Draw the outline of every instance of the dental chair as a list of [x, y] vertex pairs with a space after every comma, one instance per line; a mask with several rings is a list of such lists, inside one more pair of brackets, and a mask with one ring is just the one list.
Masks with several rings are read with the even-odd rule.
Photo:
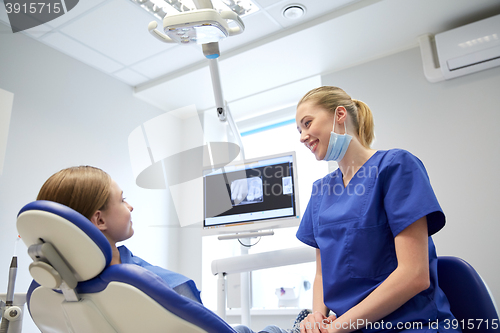
[[446, 295], [450, 304], [450, 310], [457, 319], [457, 323], [464, 333], [468, 332], [483, 333], [498, 332], [500, 327], [499, 317], [495, 302], [485, 282], [471, 265], [462, 259], [455, 257], [442, 256], [438, 258], [438, 269], [439, 285]]
[[34, 279], [27, 293], [27, 303], [29, 311], [35, 323], [42, 332], [68, 332], [83, 333], [131, 332], [236, 333], [233, 329], [217, 315], [200, 304], [177, 293], [155, 274], [137, 265], [123, 264], [109, 266], [111, 259], [111, 248], [106, 238], [86, 217], [65, 206], [51, 201], [35, 201], [23, 207], [18, 216], [17, 229], [29, 252], [34, 261], [30, 266], [30, 272]]

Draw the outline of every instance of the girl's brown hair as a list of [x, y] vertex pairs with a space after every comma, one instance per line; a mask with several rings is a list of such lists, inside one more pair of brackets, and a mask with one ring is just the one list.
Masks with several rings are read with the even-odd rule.
[[57, 202], [73, 209], [90, 219], [97, 210], [104, 210], [110, 195], [111, 177], [101, 169], [89, 166], [78, 166], [64, 169], [51, 176], [44, 184], [40, 190], [36, 200], [47, 200]]

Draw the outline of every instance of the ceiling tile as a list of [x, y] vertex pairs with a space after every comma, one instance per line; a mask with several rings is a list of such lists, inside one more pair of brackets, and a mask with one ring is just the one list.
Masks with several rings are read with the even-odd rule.
[[[282, 1], [276, 0], [252, 0], [261, 8], [266, 8], [280, 3], [284, 3], [289, 0], [280, 0]], [[318, 0], [313, 0], [316, 1]]]
[[[280, 24], [284, 27], [288, 27], [308, 21], [347, 5], [361, 0], [346, 0], [324, 1], [309, 0], [305, 1], [299, 1], [289, 0], [280, 2], [266, 9], [267, 12]], [[305, 8], [305, 15], [299, 19], [291, 20], [282, 16], [283, 9], [292, 4], [302, 4]]]
[[50, 22], [52, 26], [57, 27], [70, 21], [87, 12], [98, 5], [102, 3], [107, 0], [79, 0], [78, 4], [72, 9], [63, 15], [54, 20]]
[[[134, 65], [131, 68], [147, 77], [154, 78], [173, 72], [197, 62], [205, 60], [200, 46], [182, 45], [176, 45], [176, 46], [166, 51], [149, 58]], [[161, 41], [156, 41], [161, 45]]]
[[321, 85], [321, 78], [319, 75], [298, 81], [272, 89], [231, 102], [229, 104], [232, 115], [236, 122], [246, 120], [264, 114], [291, 106], [295, 108], [298, 102], [306, 92]]
[[79, 41], [113, 59], [125, 65], [131, 65], [151, 56], [161, 52], [167, 47], [167, 44], [162, 43], [150, 35], [147, 28], [149, 23], [154, 20], [154, 17], [135, 4], [128, 0], [112, 0], [99, 7], [99, 10], [91, 11], [66, 25], [61, 31]]
[[[73, 9], [61, 16], [47, 23], [25, 30], [24, 33], [26, 33], [30, 36], [34, 38], [38, 38], [55, 28], [74, 19], [78, 16], [86, 12], [92, 8], [107, 0], [81, 0]], [[7, 14], [5, 10], [4, 1], [2, 0], [0, 3], [0, 20], [1, 20], [10, 25]]]
[[122, 81], [132, 86], [135, 86], [148, 80], [148, 78], [130, 69], [126, 68], [118, 71], [112, 74]]
[[42, 42], [64, 53], [89, 65], [107, 73], [114, 72], [124, 67], [122, 65], [95, 51], [60, 33], [50, 33], [43, 37], [42, 38]]
[[33, 38], [37, 39], [43, 36], [53, 30], [53, 28], [49, 25], [51, 24], [46, 23], [23, 31], [22, 33], [23, 33]]
[[241, 34], [229, 37], [221, 42], [220, 43], [221, 52], [235, 48], [264, 37], [278, 31], [283, 28], [273, 20], [263, 11], [259, 11], [242, 18], [245, 25], [245, 30]]
[[174, 110], [185, 106], [189, 104], [195, 104], [198, 111], [202, 111], [215, 106], [215, 101], [212, 86], [209, 67], [207, 66], [194, 71], [180, 77], [176, 80], [171, 80], [147, 89], [138, 89], [134, 95], [152, 104], [157, 106], [166, 111]]

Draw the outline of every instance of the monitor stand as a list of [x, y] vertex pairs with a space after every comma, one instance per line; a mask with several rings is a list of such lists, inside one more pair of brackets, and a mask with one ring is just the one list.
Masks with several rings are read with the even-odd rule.
[[[251, 306], [251, 292], [250, 294], [251, 286], [250, 271], [240, 273], [240, 291], [241, 313], [241, 324], [251, 328], [250, 304]], [[266, 231], [259, 231], [236, 234], [222, 235], [217, 238], [220, 240], [230, 240], [234, 239], [247, 240], [249, 241], [252, 238], [266, 236], [270, 236], [274, 235], [274, 230], [268, 230]], [[249, 247], [241, 245], [240, 248], [240, 255], [242, 256], [247, 255], [249, 251]]]
[[256, 238], [254, 237], [270, 236], [274, 235], [274, 231], [273, 230], [269, 230], [267, 231], [259, 231], [243, 233], [235, 234], [231, 234], [218, 236], [218, 239], [221, 240], [243, 239]]

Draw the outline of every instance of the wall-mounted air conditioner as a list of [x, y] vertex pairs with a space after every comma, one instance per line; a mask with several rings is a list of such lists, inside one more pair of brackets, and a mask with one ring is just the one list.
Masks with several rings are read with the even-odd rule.
[[419, 37], [419, 41], [424, 68], [424, 73], [427, 79], [431, 82], [436, 82], [450, 79], [494, 67], [500, 65], [500, 14], [492, 17], [432, 36], [428, 34]]

